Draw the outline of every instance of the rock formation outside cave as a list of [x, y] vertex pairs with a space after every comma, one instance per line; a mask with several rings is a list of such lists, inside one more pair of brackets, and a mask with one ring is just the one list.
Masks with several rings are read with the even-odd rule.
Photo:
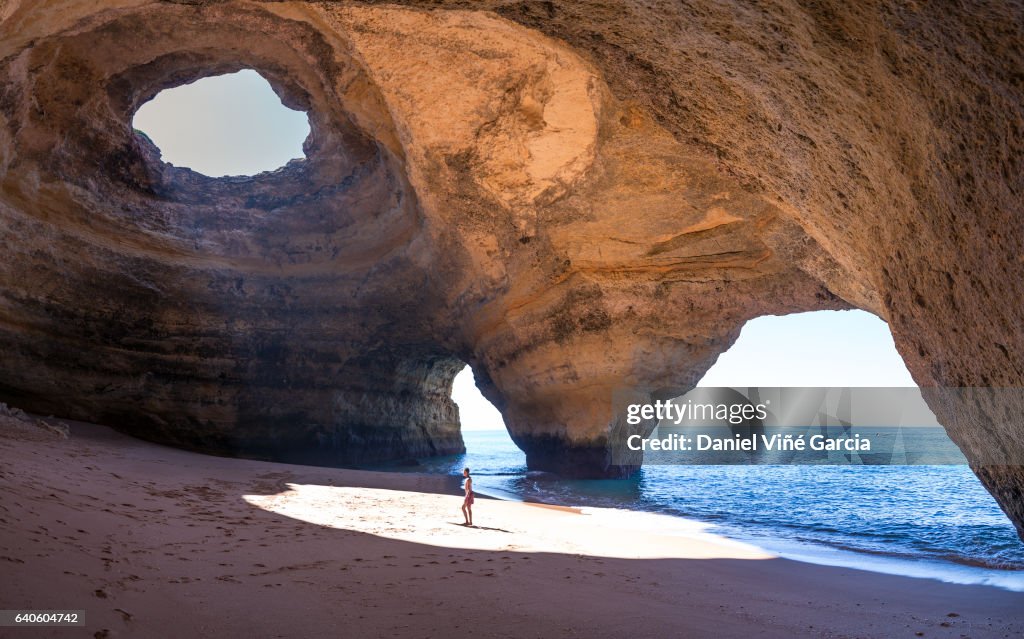
[[[0, 399], [28, 410], [105, 423], [151, 440], [227, 454], [334, 463], [453, 453], [464, 448], [449, 386], [466, 362], [533, 467], [579, 476], [622, 476], [635, 468], [608, 463], [612, 391], [626, 386], [648, 396], [679, 394], [694, 385], [752, 317], [811, 310], [861, 308], [885, 319], [915, 381], [924, 388], [1019, 387], [1024, 383], [1024, 237], [1021, 230], [1024, 142], [1022, 15], [1014, 2], [957, 8], [933, 3], [779, 3], [770, 11], [725, 3], [665, 4], [639, 12], [631, 3], [519, 3], [405, 2], [386, 7], [356, 3], [162, 2], [123, 0], [106, 4], [8, 1], [0, 6], [3, 27], [0, 102], [0, 231], [6, 258], [0, 266]], [[155, 147], [132, 129], [135, 112], [164, 88], [251, 68], [267, 79], [286, 107], [309, 114], [303, 159], [251, 177], [213, 178], [162, 162]], [[1019, 530], [1024, 531], [1024, 432], [1018, 406], [962, 403], [954, 393], [928, 392], [932, 407]]]

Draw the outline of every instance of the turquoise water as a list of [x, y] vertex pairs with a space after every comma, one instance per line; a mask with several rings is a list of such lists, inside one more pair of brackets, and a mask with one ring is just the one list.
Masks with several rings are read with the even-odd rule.
[[526, 470], [525, 457], [504, 431], [468, 431], [464, 433], [468, 454], [424, 461], [413, 471], [457, 475], [465, 465], [472, 468], [476, 491], [494, 496], [575, 506], [638, 510], [690, 518], [714, 524], [713, 532], [751, 541], [781, 554], [809, 558], [842, 554], [848, 558], [838, 564], [867, 565], [881, 558], [896, 558], [946, 566], [954, 570], [983, 569], [989, 577], [978, 581], [1024, 583], [1024, 544], [988, 492], [965, 465], [921, 466], [645, 466], [634, 480], [568, 480], [546, 473]]

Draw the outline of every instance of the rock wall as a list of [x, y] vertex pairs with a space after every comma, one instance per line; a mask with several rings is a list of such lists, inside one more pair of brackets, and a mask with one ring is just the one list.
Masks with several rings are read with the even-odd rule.
[[[28, 409], [109, 423], [143, 437], [223, 453], [346, 462], [461, 451], [457, 411], [448, 397], [452, 376], [467, 361], [533, 467], [586, 476], [623, 475], [635, 467], [610, 465], [606, 448], [613, 392], [622, 389], [659, 397], [691, 388], [753, 316], [819, 309], [864, 308], [886, 319], [917, 383], [927, 387], [1024, 385], [1024, 234], [1021, 230], [1024, 130], [1024, 8], [1010, 0], [976, 6], [897, 2], [424, 2], [374, 3], [10, 0], [0, 4], [0, 241], [0, 400]], [[129, 125], [136, 108], [163, 88], [245, 67], [262, 72], [289, 106], [310, 111], [306, 159], [252, 178], [212, 179], [161, 163], [157, 151]], [[931, 399], [934, 409], [1019, 529], [1024, 523], [1024, 456], [1024, 427], [1014, 412]], [[982, 462], [995, 449], [1005, 463]]]

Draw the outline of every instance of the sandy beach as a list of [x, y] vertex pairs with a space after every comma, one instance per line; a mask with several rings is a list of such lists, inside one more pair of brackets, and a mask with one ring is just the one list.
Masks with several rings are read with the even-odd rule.
[[67, 438], [32, 423], [3, 418], [0, 430], [0, 609], [84, 609], [86, 628], [0, 628], [2, 637], [312, 637], [316, 636], [643, 637], [1016, 637], [1024, 633], [1024, 595], [985, 586], [966, 586], [781, 560], [753, 547], [703, 532], [696, 523], [686, 535], [656, 535], [569, 508], [477, 499], [474, 529], [460, 526], [458, 480], [433, 476], [340, 470], [206, 456], [138, 441], [102, 426], [50, 420], [71, 430]]

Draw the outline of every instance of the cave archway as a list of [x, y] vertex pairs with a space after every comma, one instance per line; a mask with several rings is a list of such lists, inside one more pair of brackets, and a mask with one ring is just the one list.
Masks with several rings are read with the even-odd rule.
[[[942, 558], [974, 552], [978, 562], [1020, 561], [1012, 542], [1013, 528], [999, 516], [999, 507], [967, 467], [952, 460], [936, 462], [934, 457], [896, 468], [885, 465], [832, 465], [666, 466], [644, 472], [654, 481], [669, 487], [703, 480], [700, 496], [674, 495], [701, 519], [751, 520], [798, 530], [802, 542], [827, 541], [837, 531], [859, 530], [848, 546], [865, 551], [887, 535]], [[708, 387], [868, 387], [916, 387], [885, 321], [863, 310], [845, 311], [821, 311], [754, 318], [747, 322], [732, 347], [723, 352], [697, 385]], [[949, 440], [933, 430], [929, 436], [929, 446], [951, 447]], [[991, 398], [991, 394], [966, 392], [957, 401]], [[778, 493], [783, 492], [789, 508], [778, 508]], [[979, 545], [979, 539], [998, 539], [990, 546]], [[935, 389], [922, 389], [927, 398]]]

